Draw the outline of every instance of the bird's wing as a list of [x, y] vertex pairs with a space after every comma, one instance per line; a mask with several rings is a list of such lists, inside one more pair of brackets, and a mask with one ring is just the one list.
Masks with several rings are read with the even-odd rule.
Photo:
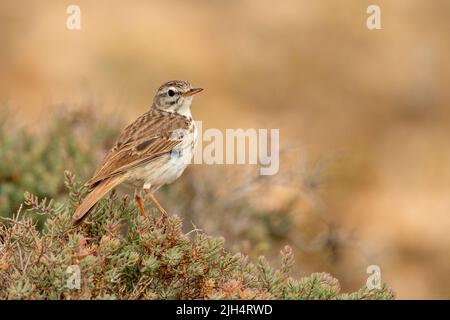
[[92, 178], [85, 185], [89, 187], [93, 187], [102, 181], [116, 175], [120, 174], [149, 162], [169, 152], [182, 141], [183, 136], [189, 128], [191, 120], [181, 115], [158, 110], [151, 110], [140, 117], [124, 129], [120, 135], [116, 144], [108, 153]]

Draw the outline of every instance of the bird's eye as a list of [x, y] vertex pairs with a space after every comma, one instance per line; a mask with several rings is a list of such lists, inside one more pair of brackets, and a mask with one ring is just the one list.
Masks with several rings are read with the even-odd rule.
[[171, 98], [172, 97], [175, 95], [175, 91], [171, 89], [168, 90], [168, 94]]

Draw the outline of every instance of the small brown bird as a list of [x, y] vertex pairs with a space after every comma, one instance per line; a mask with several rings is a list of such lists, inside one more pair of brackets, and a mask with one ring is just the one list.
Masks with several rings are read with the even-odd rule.
[[124, 183], [134, 187], [139, 191], [135, 193], [135, 198], [142, 215], [146, 216], [140, 195], [142, 188], [161, 212], [166, 215], [166, 212], [152, 194], [162, 186], [173, 182], [182, 174], [192, 157], [197, 140], [197, 130], [191, 114], [190, 106], [194, 95], [204, 89], [200, 88], [193, 88], [189, 82], [177, 80], [167, 82], [160, 87], [155, 95], [151, 109], [137, 119], [123, 130], [114, 146], [107, 154], [92, 178], [85, 184], [91, 191], [76, 210], [73, 216], [73, 226], [79, 225], [99, 200], [109, 191], [120, 184]]

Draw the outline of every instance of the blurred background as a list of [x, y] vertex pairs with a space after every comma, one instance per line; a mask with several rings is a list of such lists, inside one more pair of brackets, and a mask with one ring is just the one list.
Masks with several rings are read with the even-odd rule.
[[[338, 277], [344, 290], [358, 289], [367, 279], [366, 267], [373, 264], [380, 266], [382, 279], [396, 292], [398, 298], [450, 298], [450, 62], [450, 2], [445, 0], [351, 1], [311, 1], [285, 0], [278, 3], [253, 0], [227, 1], [18, 1], [2, 0], [0, 6], [0, 214], [9, 215], [18, 209], [25, 189], [47, 197], [64, 198], [63, 171], [70, 168], [82, 179], [88, 178], [123, 126], [149, 109], [155, 91], [160, 84], [170, 79], [185, 79], [206, 90], [194, 100], [193, 111], [195, 119], [202, 120], [204, 128], [280, 128], [281, 159], [279, 175], [261, 178], [257, 166], [191, 166], [178, 182], [159, 191], [157, 195], [168, 211], [184, 217], [186, 231], [196, 228], [217, 236], [224, 236], [230, 250], [240, 250], [253, 257], [262, 254], [274, 259], [285, 243], [292, 245], [296, 259], [296, 276], [324, 270]], [[367, 6], [377, 3], [381, 8], [382, 30], [369, 31], [366, 26]], [[81, 7], [81, 30], [66, 29], [67, 8], [71, 3]]]

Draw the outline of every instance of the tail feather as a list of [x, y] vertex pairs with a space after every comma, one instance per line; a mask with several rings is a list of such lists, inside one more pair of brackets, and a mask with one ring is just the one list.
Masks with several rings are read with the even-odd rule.
[[85, 198], [76, 210], [73, 216], [72, 222], [74, 226], [78, 226], [84, 219], [89, 213], [98, 201], [108, 192], [124, 180], [124, 175], [121, 176], [117, 176], [109, 178], [101, 182], [97, 185], [94, 188]]

